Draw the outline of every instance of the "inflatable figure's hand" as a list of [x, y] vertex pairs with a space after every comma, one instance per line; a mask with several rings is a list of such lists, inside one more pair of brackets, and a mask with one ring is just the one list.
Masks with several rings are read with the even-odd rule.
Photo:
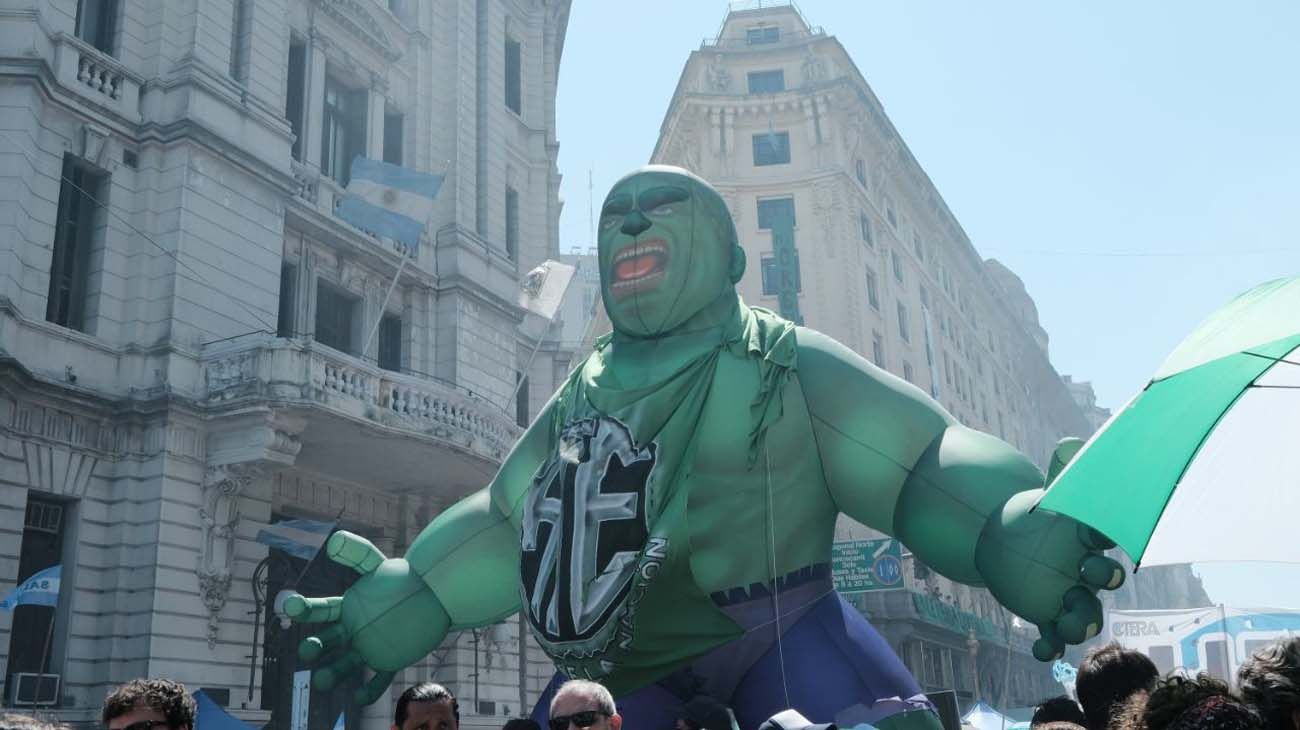
[[340, 530], [330, 537], [325, 547], [328, 556], [336, 562], [356, 570], [362, 576], [342, 597], [308, 598], [295, 593], [284, 601], [283, 612], [297, 623], [321, 623], [326, 625], [319, 633], [303, 640], [297, 649], [301, 660], [311, 663], [328, 654], [333, 654], [328, 665], [314, 672], [312, 682], [317, 689], [329, 690], [346, 677], [368, 667], [375, 675], [355, 692], [354, 699], [359, 704], [371, 704], [384, 692], [396, 672], [424, 657], [441, 643], [451, 622], [447, 613], [431, 590], [403, 559], [387, 559], [368, 539]]
[[[1095, 592], [1122, 587], [1126, 574], [1121, 564], [1101, 554], [1115, 545], [1098, 532], [1072, 519], [1042, 510], [1030, 511], [1044, 492], [1041, 488], [1016, 494], [998, 511], [991, 516], [981, 534], [976, 551], [976, 565], [990, 591], [1007, 609], [1037, 625], [1041, 637], [1033, 646], [1034, 656], [1043, 662], [1062, 656], [1065, 644], [1078, 644], [1097, 634], [1102, 626], [1102, 608]], [[1079, 445], [1063, 442], [1054, 455], [1048, 483], [1075, 452]]]

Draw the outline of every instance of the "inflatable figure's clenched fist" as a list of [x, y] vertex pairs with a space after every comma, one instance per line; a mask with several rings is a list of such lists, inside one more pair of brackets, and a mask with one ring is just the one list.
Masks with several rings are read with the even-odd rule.
[[443, 640], [449, 625], [449, 617], [431, 590], [404, 559], [387, 559], [369, 540], [351, 533], [340, 530], [331, 536], [324, 548], [329, 558], [358, 572], [362, 576], [342, 597], [308, 598], [295, 593], [285, 599], [283, 610], [290, 619], [299, 623], [326, 624], [318, 633], [303, 640], [298, 648], [301, 660], [313, 663], [328, 655], [332, 658], [329, 664], [313, 673], [312, 682], [317, 689], [328, 690], [352, 673], [368, 667], [375, 675], [356, 692], [354, 699], [360, 704], [370, 704], [382, 694], [396, 672], [427, 655]]

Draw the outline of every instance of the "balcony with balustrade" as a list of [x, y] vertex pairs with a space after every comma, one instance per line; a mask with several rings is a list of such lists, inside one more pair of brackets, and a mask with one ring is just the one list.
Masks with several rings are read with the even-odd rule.
[[[206, 348], [202, 358], [204, 406], [214, 426], [209, 448], [240, 448], [256, 430], [241, 425], [248, 422], [274, 423], [272, 440], [293, 442], [272, 447], [296, 457], [293, 464], [338, 480], [378, 485], [397, 492], [436, 488], [440, 494], [464, 494], [486, 484], [521, 433], [512, 415], [499, 404], [451, 384], [429, 377], [387, 371], [314, 341], [253, 335]], [[222, 420], [235, 424], [233, 444], [220, 438]]]

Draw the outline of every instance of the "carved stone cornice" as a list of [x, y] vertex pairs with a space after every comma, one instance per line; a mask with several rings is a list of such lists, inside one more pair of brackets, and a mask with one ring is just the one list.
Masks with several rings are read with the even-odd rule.
[[354, 0], [318, 0], [319, 8], [329, 17], [364, 43], [376, 53], [390, 62], [396, 62], [403, 54], [365, 4]]

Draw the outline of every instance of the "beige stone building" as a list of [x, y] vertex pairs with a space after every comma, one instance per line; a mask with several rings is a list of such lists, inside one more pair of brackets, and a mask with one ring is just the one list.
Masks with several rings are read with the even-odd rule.
[[[168, 676], [202, 689], [249, 723], [289, 729], [299, 627], [284, 627], [267, 605], [279, 589], [295, 584], [309, 594], [337, 593], [356, 577], [324, 561], [310, 565], [255, 540], [261, 528], [286, 519], [323, 520], [366, 535], [389, 554], [401, 554], [423, 525], [447, 505], [486, 482], [570, 359], [552, 345], [522, 374], [535, 343], [521, 328], [517, 278], [542, 259], [558, 255], [558, 181], [554, 102], [569, 0], [11, 0], [0, 7], [0, 369], [0, 596], [40, 568], [60, 563], [63, 577], [58, 607], [26, 606], [0, 614], [0, 674], [9, 706], [31, 706], [34, 673], [53, 675], [44, 702], [58, 719], [89, 724], [110, 687], [137, 676]], [[396, 683], [434, 677], [457, 691], [468, 723], [495, 727], [535, 699], [551, 668], [539, 660], [521, 663], [519, 623], [456, 635]], [[447, 174], [426, 236], [384, 304], [403, 253], [334, 216], [354, 154]], [[348, 728], [388, 726], [393, 696], [365, 710], [347, 705], [345, 691], [311, 694], [309, 728], [329, 728], [345, 708]]]
[[[666, 114], [651, 162], [685, 166], [717, 186], [732, 213], [750, 264], [739, 288], [747, 302], [778, 310], [771, 228], [774, 215], [792, 215], [800, 281], [798, 307], [806, 325], [833, 336], [875, 364], [925, 390], [964, 424], [1002, 437], [1043, 465], [1059, 437], [1090, 435], [1092, 427], [1048, 358], [1048, 337], [1038, 321], [1035, 305], [1017, 276], [996, 261], [982, 259], [884, 111], [882, 105], [838, 39], [806, 21], [793, 5], [763, 3], [759, 8], [730, 11], [717, 37], [689, 55]], [[986, 592], [954, 584], [906, 559], [904, 590], [864, 594], [857, 601], [891, 642], [927, 690], [955, 688], [964, 702], [979, 696], [1003, 706], [1026, 705], [1054, 692], [1047, 670], [1027, 654], [1034, 634], [1015, 625]], [[841, 539], [872, 535], [866, 528], [846, 522], [838, 532]]]

